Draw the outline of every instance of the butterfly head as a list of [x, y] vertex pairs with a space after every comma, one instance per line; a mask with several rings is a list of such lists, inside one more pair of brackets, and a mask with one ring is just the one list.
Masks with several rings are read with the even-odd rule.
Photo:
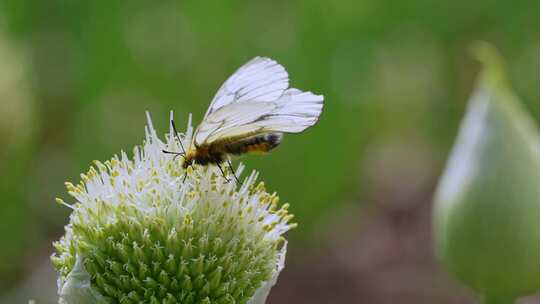
[[182, 165], [184, 169], [188, 169], [187, 168], [192, 166], [195, 162], [196, 157], [197, 159], [197, 150], [195, 149], [189, 149], [184, 157], [184, 161]]
[[184, 158], [184, 162], [183, 160], [182, 166], [184, 169], [188, 169], [187, 168], [192, 166], [194, 161], [194, 158], [188, 154]]

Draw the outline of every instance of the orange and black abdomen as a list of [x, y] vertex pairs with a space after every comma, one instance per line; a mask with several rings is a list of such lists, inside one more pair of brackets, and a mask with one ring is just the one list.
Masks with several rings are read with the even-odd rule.
[[224, 147], [225, 152], [230, 154], [239, 155], [249, 153], [265, 153], [273, 149], [278, 146], [281, 141], [282, 137], [282, 133], [271, 133], [267, 134], [251, 137], [238, 141], [225, 144]]
[[197, 149], [190, 150], [184, 158], [183, 168], [187, 168], [193, 164], [205, 165], [212, 164], [221, 164], [225, 159], [227, 154], [238, 155], [249, 153], [264, 153], [269, 151], [278, 146], [282, 138], [282, 133], [270, 133], [268, 134], [258, 135], [236, 140], [211, 144], [211, 145], [195, 147]]

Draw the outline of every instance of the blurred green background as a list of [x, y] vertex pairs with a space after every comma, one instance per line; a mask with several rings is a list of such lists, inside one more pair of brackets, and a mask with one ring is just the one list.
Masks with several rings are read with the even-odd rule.
[[269, 156], [242, 158], [248, 169], [258, 169], [269, 190], [278, 192], [284, 202], [289, 202], [300, 226], [288, 235], [291, 239], [288, 265], [273, 292], [269, 303], [471, 303], [471, 293], [453, 283], [432, 259], [430, 228], [430, 202], [434, 186], [445, 162], [479, 66], [468, 56], [467, 47], [473, 40], [487, 40], [499, 47], [509, 62], [514, 87], [535, 117], [540, 118], [540, 25], [538, 1], [431, 1], [427, 0], [393, 1], [368, 0], [354, 1], [123, 1], [112, 0], [64, 1], [1, 0], [0, 5], [0, 277], [0, 303], [22, 303], [33, 297], [40, 303], [55, 303], [55, 275], [47, 261], [52, 249], [51, 242], [61, 236], [70, 210], [54, 203], [55, 196], [67, 198], [63, 181], [76, 181], [94, 159], [106, 160], [122, 149], [129, 150], [144, 139], [145, 110], [150, 111], [158, 131], [167, 132], [169, 110], [174, 110], [177, 123], [184, 126], [190, 112], [198, 124], [218, 87], [238, 67], [256, 55], [272, 57], [285, 66], [290, 74], [291, 86], [325, 95], [325, 109], [319, 124], [300, 136], [286, 136], [282, 146]]

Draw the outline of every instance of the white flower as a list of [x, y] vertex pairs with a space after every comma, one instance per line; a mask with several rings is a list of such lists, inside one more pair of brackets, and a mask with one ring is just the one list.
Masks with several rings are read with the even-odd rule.
[[[60, 275], [59, 284], [60, 303], [264, 303], [269, 291], [284, 265], [286, 242], [282, 235], [295, 226], [285, 204], [278, 208], [278, 197], [265, 191], [263, 183], [255, 184], [257, 172], [251, 173], [240, 186], [230, 182], [213, 166], [195, 166], [184, 171], [180, 159], [163, 153], [163, 149], [181, 151], [171, 129], [164, 143], [159, 139], [149, 117], [145, 142], [141, 148], [135, 147], [132, 160], [124, 152], [103, 163], [95, 161], [96, 168], [91, 168], [78, 185], [66, 183], [70, 195], [76, 199], [76, 203], [68, 206], [73, 209], [65, 235], [55, 245], [57, 251], [51, 258]], [[186, 134], [181, 135], [184, 147], [191, 141], [192, 130], [190, 117]], [[240, 166], [237, 175], [244, 169]]]

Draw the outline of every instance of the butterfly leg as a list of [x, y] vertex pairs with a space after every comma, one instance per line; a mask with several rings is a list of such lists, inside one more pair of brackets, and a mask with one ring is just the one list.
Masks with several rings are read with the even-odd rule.
[[219, 169], [222, 174], [223, 178], [226, 178], [224, 179], [228, 182], [230, 182], [230, 181], [226, 176], [219, 162], [216, 162], [216, 166], [217, 165]]
[[184, 176], [182, 180], [182, 183], [185, 183], [187, 176], [187, 171], [186, 173], [185, 171]]
[[240, 185], [241, 185], [240, 181], [238, 179], [238, 177], [237, 177], [233, 167], [230, 160], [228, 158], [227, 161], [229, 168], [233, 174], [234, 178], [239, 186]]

